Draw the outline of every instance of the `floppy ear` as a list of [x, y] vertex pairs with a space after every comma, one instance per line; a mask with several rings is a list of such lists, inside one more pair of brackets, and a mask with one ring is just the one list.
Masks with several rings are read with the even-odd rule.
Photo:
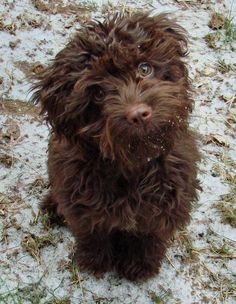
[[41, 104], [41, 114], [45, 114], [46, 119], [52, 127], [53, 131], [59, 135], [69, 135], [73, 130], [73, 124], [70, 120], [70, 116], [66, 115], [68, 109], [69, 101], [73, 92], [73, 89], [76, 82], [81, 76], [81, 74], [86, 67], [90, 58], [89, 47], [85, 47], [84, 39], [82, 34], [78, 34], [73, 41], [68, 44], [65, 49], [58, 53], [51, 65], [46, 68], [38, 77], [36, 84], [33, 84], [32, 91], [35, 91], [31, 97], [31, 101]]
[[173, 54], [177, 54], [181, 57], [183, 57], [187, 55], [188, 38], [188, 34], [186, 30], [176, 22], [176, 20], [171, 18], [168, 13], [163, 13], [154, 17], [156, 25], [163, 30], [164, 34], [164, 39], [166, 42], [166, 37], [169, 41], [168, 42], [170, 50]]
[[188, 53], [188, 34], [186, 30], [175, 22], [176, 21], [170, 20], [169, 21], [169, 25], [165, 30], [169, 37], [173, 38], [177, 43], [177, 51], [179, 56], [183, 57], [187, 55]]
[[159, 51], [158, 52], [158, 58], [160, 62], [168, 61], [177, 56], [182, 57], [186, 56], [187, 52], [187, 45], [188, 39], [186, 30], [178, 24], [177, 24], [175, 20], [171, 19], [167, 13], [151, 16], [147, 13], [148, 14], [139, 14], [134, 15], [141, 27], [144, 31], [147, 38], [145, 43], [140, 43], [141, 50], [144, 49], [144, 51], [150, 53], [152, 59], [152, 54], [155, 58], [155, 52]]

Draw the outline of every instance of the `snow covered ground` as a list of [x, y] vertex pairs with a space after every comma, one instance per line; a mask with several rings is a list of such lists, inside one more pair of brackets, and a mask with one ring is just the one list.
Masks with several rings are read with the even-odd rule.
[[[0, 5], [0, 303], [46, 303], [50, 304], [87, 303], [105, 304], [110, 303], [144, 304], [155, 303], [236, 303], [236, 125], [236, 29], [232, 19], [236, 14], [236, 2], [227, 0], [125, 1], [116, 2], [64, 0], [49, 1], [33, 0], [1, 0]], [[200, 167], [199, 177], [201, 181], [203, 190], [198, 203], [194, 208], [190, 225], [183, 231], [177, 234], [166, 256], [159, 275], [145, 283], [135, 284], [119, 278], [113, 273], [109, 273], [102, 279], [97, 279], [85, 273], [80, 272], [73, 259], [73, 251], [74, 239], [66, 227], [50, 226], [47, 217], [40, 214], [38, 208], [38, 202], [48, 190], [46, 162], [47, 152], [48, 129], [38, 116], [38, 109], [27, 103], [30, 85], [27, 77], [32, 73], [37, 73], [62, 48], [79, 26], [91, 17], [101, 18], [107, 11], [138, 9], [152, 9], [154, 13], [171, 12], [182, 26], [188, 30], [190, 37], [188, 63], [194, 88], [195, 110], [191, 119], [192, 126], [202, 134], [200, 145], [204, 157]]]

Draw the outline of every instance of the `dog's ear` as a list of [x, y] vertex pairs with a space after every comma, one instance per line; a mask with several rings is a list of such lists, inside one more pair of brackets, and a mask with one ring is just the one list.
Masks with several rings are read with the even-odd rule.
[[147, 13], [148, 14], [140, 14], [134, 15], [138, 22], [141, 26], [144, 32], [149, 39], [146, 39], [144, 46], [145, 52], [158, 51], [159, 60], [167, 61], [176, 56], [184, 57], [187, 53], [188, 35], [186, 30], [181, 26], [173, 19], [167, 13], [151, 16]]
[[66, 135], [71, 133], [73, 126], [68, 120], [71, 116], [66, 115], [68, 108], [70, 98], [73, 93], [73, 89], [76, 82], [81, 76], [91, 57], [88, 48], [83, 48], [85, 38], [78, 34], [74, 40], [66, 46], [67, 47], [57, 54], [51, 65], [46, 68], [37, 78], [36, 82], [32, 88], [33, 94], [30, 101], [41, 104], [41, 114], [44, 114], [47, 121], [52, 127], [53, 131], [59, 135]]
[[174, 39], [176, 43], [178, 55], [182, 57], [186, 56], [188, 52], [188, 35], [187, 31], [173, 20], [167, 19], [167, 26], [165, 30], [165, 33], [166, 31], [168, 37]]
[[154, 39], [156, 44], [156, 48], [153, 52], [155, 58], [155, 50], [158, 54], [158, 59], [166, 63], [166, 68], [168, 65], [167, 79], [176, 82], [181, 79], [186, 88], [189, 88], [189, 83], [187, 66], [185, 61], [180, 59], [188, 54], [188, 34], [186, 30], [176, 22], [176, 20], [170, 18], [169, 14], [161, 14], [153, 17], [154, 22], [153, 23], [155, 28], [154, 33]]
[[[173, 19], [169, 14], [165, 13], [154, 16], [154, 21], [156, 29], [161, 29], [164, 33], [163, 42], [168, 42], [168, 46], [172, 51], [172, 46], [176, 48], [176, 52], [180, 57], [186, 56], [187, 52], [188, 40], [188, 34], [186, 30], [181, 26], [177, 23], [176, 19]], [[157, 31], [156, 33], [158, 33], [158, 30]]]

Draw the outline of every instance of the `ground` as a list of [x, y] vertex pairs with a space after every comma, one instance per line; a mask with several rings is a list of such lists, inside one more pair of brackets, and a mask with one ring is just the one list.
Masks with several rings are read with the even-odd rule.
[[[89, 303], [105, 304], [110, 303], [157, 303], [236, 303], [236, 152], [236, 72], [236, 28], [234, 22], [236, 3], [227, 0], [125, 1], [104, 3], [104, 1], [80, 1], [2, 0], [0, 7], [0, 182], [0, 303], [46, 303], [50, 304]], [[38, 74], [43, 68], [67, 42], [79, 26], [91, 17], [101, 18], [106, 12], [118, 10], [152, 9], [154, 13], [169, 11], [189, 33], [189, 55], [187, 59], [194, 91], [195, 109], [191, 118], [191, 127], [199, 131], [201, 135], [199, 145], [203, 155], [199, 174], [202, 190], [199, 194], [199, 201], [194, 207], [190, 225], [176, 235], [162, 265], [159, 275], [145, 283], [132, 283], [118, 277], [113, 273], [109, 273], [102, 279], [97, 279], [85, 273], [80, 272], [73, 259], [74, 239], [66, 227], [50, 226], [47, 216], [40, 215], [38, 204], [43, 195], [47, 193], [48, 187], [46, 161], [49, 130], [38, 114], [38, 108], [28, 102], [30, 96], [28, 76], [33, 73]]]

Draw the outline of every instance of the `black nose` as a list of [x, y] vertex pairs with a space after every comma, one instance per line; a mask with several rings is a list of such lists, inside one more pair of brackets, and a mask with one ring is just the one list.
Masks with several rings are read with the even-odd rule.
[[132, 106], [128, 108], [126, 115], [127, 121], [131, 124], [135, 124], [137, 125], [143, 123], [148, 123], [151, 119], [152, 115], [152, 111], [151, 107], [145, 104], [141, 103]]

